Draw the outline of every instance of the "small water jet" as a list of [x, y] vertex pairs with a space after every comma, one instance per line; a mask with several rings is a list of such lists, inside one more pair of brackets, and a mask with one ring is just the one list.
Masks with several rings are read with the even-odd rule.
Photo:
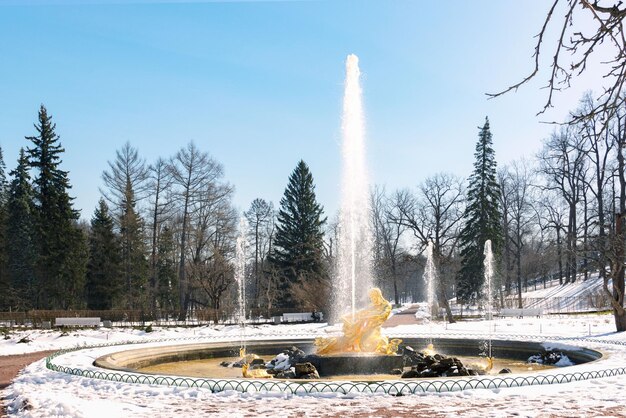
[[437, 316], [438, 309], [435, 297], [435, 289], [437, 277], [437, 273], [433, 253], [433, 245], [432, 241], [429, 241], [425, 251], [426, 261], [423, 276], [427, 291], [427, 301], [431, 320]]
[[493, 318], [493, 314], [492, 310], [493, 306], [492, 287], [492, 281], [494, 274], [494, 258], [490, 240], [486, 240], [484, 246], [484, 279], [483, 288], [485, 308], [485, 318], [488, 327], [487, 338], [484, 344], [484, 351], [489, 365], [493, 365], [492, 340], [492, 335], [491, 322]]
[[235, 257], [234, 276], [238, 289], [238, 300], [237, 321], [240, 327], [241, 335], [240, 355], [242, 358], [246, 356], [246, 340], [245, 335], [246, 331], [245, 327], [246, 319], [246, 260], [247, 238], [247, 223], [245, 217], [242, 216], [239, 223], [239, 234], [236, 240]]
[[[433, 245], [432, 241], [429, 241], [425, 251], [426, 255], [426, 262], [423, 277], [427, 291], [427, 301], [430, 318], [430, 334], [432, 334], [432, 321], [436, 318], [438, 311], [438, 307], [435, 298], [435, 282], [437, 279], [437, 273], [433, 255]], [[427, 351], [434, 352], [433, 344], [431, 339], [427, 347]]]

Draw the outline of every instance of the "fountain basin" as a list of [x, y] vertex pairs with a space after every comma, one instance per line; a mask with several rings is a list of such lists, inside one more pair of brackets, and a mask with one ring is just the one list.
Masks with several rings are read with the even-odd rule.
[[[119, 351], [99, 357], [93, 362], [97, 367], [134, 373], [202, 377], [211, 378], [236, 378], [241, 376], [241, 369], [229, 369], [230, 375], [224, 375], [222, 370], [217, 368], [222, 359], [234, 360], [240, 347], [234, 343], [217, 342], [213, 343], [187, 344]], [[309, 355], [307, 359], [315, 365], [323, 380], [335, 380], [340, 379], [378, 381], [398, 379], [398, 376], [392, 376], [390, 371], [402, 367], [402, 356], [360, 355], [348, 355], [324, 356]], [[535, 367], [530, 370], [523, 366], [528, 358], [532, 355], [546, 351], [545, 345], [539, 342], [532, 342], [505, 340], [493, 340], [492, 344], [494, 356], [499, 360], [496, 369], [516, 364], [515, 373], [536, 372], [544, 369]], [[481, 339], [472, 339], [439, 338], [433, 341], [436, 351], [445, 355], [466, 358], [478, 358], [480, 354]], [[286, 348], [295, 345], [307, 353], [315, 353], [313, 339], [291, 340], [248, 342], [247, 350], [260, 356], [267, 361]], [[559, 343], [558, 350], [565, 354], [576, 365], [594, 361], [603, 357], [600, 352], [586, 348]], [[424, 338], [404, 338], [403, 344], [411, 346], [417, 350], [424, 348], [430, 341]], [[203, 369], [199, 367], [205, 360], [214, 365], [213, 369], [209, 368]], [[176, 368], [178, 362], [182, 366], [186, 362], [193, 362], [185, 367]], [[157, 366], [169, 366], [163, 368]]]

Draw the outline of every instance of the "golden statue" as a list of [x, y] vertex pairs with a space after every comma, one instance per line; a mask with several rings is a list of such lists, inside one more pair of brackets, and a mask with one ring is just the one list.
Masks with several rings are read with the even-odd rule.
[[315, 340], [315, 344], [318, 348], [316, 353], [321, 355], [351, 352], [364, 353], [372, 353], [382, 355], [392, 355], [396, 353], [401, 340], [397, 339], [388, 340], [381, 332], [381, 326], [388, 318], [391, 312], [391, 304], [384, 298], [380, 289], [372, 288], [368, 293], [371, 304], [353, 315], [349, 314], [342, 317], [343, 325], [342, 329], [343, 335], [339, 337], [325, 338], [319, 337]]
[[255, 359], [259, 358], [256, 354], [246, 353], [246, 348], [242, 347], [240, 350], [240, 355], [242, 363], [242, 373], [243, 377], [248, 378], [271, 378], [272, 376], [267, 373], [265, 369], [250, 369], [250, 363]]

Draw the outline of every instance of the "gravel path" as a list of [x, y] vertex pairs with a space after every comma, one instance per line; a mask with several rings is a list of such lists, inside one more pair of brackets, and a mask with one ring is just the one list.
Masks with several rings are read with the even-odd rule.
[[394, 315], [386, 321], [383, 325], [384, 328], [389, 327], [394, 327], [400, 325], [404, 325], [419, 324], [418, 320], [415, 318], [415, 314], [418, 308], [414, 305], [405, 310]]
[[[0, 391], [6, 388], [22, 369], [28, 365], [45, 357], [56, 351], [39, 351], [41, 352], [36, 352], [19, 355], [0, 356]], [[0, 416], [4, 417], [7, 415], [4, 403], [3, 401], [0, 406]]]

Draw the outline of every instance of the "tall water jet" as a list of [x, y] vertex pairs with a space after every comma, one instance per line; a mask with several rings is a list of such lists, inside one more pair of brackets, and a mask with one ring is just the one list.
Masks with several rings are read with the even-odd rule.
[[236, 240], [235, 256], [234, 277], [238, 287], [238, 300], [237, 321], [241, 330], [241, 343], [240, 352], [245, 356], [245, 345], [246, 341], [245, 336], [246, 306], [246, 258], [247, 236], [247, 223], [245, 217], [242, 216], [239, 223], [239, 234]]
[[364, 116], [358, 57], [352, 54], [347, 57], [343, 104], [342, 129], [342, 194], [339, 221], [337, 273], [335, 283], [336, 287], [334, 305], [337, 314], [345, 314], [348, 307], [353, 317], [359, 300], [365, 300], [366, 292], [373, 287], [373, 281], [371, 264], [372, 260], [372, 240], [370, 212], [369, 186], [366, 163]]
[[437, 312], [437, 308], [435, 304], [435, 282], [437, 278], [437, 273], [433, 257], [433, 244], [431, 240], [426, 247], [426, 263], [423, 276], [424, 281], [426, 285], [427, 293], [427, 298], [428, 308], [432, 320], [435, 315], [435, 312]]

